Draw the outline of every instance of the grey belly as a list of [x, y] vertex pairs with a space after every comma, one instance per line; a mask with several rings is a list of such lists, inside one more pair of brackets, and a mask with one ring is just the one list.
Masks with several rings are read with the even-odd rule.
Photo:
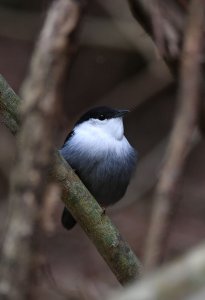
[[133, 152], [130, 152], [127, 156], [120, 159], [117, 156], [107, 155], [104, 160], [97, 161], [93, 160], [89, 157], [80, 160], [78, 159], [69, 159], [68, 162], [78, 175], [82, 181], [91, 193], [101, 205], [106, 206], [110, 205], [116, 202], [122, 198], [125, 193], [134, 169], [136, 162], [136, 154], [133, 148]]

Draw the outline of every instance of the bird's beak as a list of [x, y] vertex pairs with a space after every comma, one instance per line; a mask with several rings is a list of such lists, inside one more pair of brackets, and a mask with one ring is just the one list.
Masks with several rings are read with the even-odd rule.
[[116, 119], [118, 117], [122, 117], [130, 111], [128, 110], [118, 110], [115, 115]]

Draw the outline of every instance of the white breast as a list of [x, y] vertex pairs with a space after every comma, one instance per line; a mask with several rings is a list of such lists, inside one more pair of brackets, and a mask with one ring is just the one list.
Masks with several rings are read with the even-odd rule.
[[97, 157], [99, 158], [103, 156], [108, 152], [112, 151], [117, 155], [122, 156], [130, 150], [130, 145], [124, 135], [124, 130], [123, 123], [121, 118], [116, 118], [112, 119], [106, 120], [101, 121], [96, 119], [91, 119], [78, 125], [74, 129], [74, 134], [72, 140], [68, 141], [68, 146], [77, 152], [81, 152], [89, 154], [89, 156]]

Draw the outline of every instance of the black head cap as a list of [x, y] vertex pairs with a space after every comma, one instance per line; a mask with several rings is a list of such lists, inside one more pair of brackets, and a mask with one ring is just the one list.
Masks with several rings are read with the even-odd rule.
[[[75, 126], [80, 124], [92, 118], [102, 120], [114, 118], [121, 117], [128, 113], [130, 111], [128, 110], [119, 110], [111, 108], [105, 106], [101, 106], [99, 107], [95, 107], [91, 109], [82, 115], [79, 120], [75, 123]], [[64, 142], [64, 144], [74, 135], [74, 131], [71, 131], [66, 138]]]
[[129, 112], [129, 110], [119, 110], [111, 108], [105, 106], [101, 106], [99, 107], [95, 107], [91, 109], [81, 116], [80, 118], [75, 125], [79, 124], [92, 118], [95, 119], [103, 120], [108, 119], [120, 117], [124, 116], [125, 114]]

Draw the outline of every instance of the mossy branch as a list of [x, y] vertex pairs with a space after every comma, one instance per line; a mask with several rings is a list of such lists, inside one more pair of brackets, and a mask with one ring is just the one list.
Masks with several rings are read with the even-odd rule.
[[12, 89], [7, 83], [1, 75], [0, 76], [0, 117], [1, 123], [5, 124], [10, 130], [12, 134], [16, 134], [18, 130], [20, 125], [19, 112], [18, 110], [20, 102], [20, 98], [16, 95]]
[[[119, 282], [124, 285], [136, 279], [139, 275], [141, 267], [140, 262], [128, 245], [122, 238], [119, 232], [106, 215], [103, 210], [91, 195], [74, 172], [60, 154], [56, 151], [55, 153], [51, 171], [52, 175], [62, 186], [64, 190], [64, 195], [62, 200], [86, 233], [93, 242], [101, 255], [107, 263]], [[3, 77], [0, 74], [0, 111], [3, 124], [14, 134], [18, 131], [20, 124], [18, 108], [19, 107], [20, 99], [8, 85]]]

